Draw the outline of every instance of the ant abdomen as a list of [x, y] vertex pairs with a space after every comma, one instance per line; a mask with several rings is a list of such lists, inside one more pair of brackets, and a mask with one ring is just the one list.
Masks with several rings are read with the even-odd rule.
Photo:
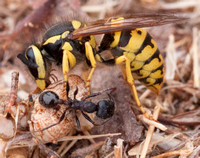
[[99, 102], [98, 103], [98, 109], [96, 113], [96, 116], [102, 119], [106, 119], [112, 117], [114, 113], [115, 107], [114, 102], [110, 100], [103, 100]]

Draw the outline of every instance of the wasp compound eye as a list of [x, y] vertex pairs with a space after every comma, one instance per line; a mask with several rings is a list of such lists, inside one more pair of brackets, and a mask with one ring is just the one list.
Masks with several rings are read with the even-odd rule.
[[97, 116], [98, 117], [102, 119], [106, 119], [112, 117], [114, 113], [115, 108], [114, 103], [113, 101], [107, 100], [103, 100], [99, 102], [98, 103], [98, 109], [96, 114]]
[[45, 91], [47, 92], [42, 92], [44, 93], [40, 94], [39, 99], [40, 104], [47, 108], [52, 108], [56, 106], [58, 104], [59, 98], [57, 94], [51, 91]]

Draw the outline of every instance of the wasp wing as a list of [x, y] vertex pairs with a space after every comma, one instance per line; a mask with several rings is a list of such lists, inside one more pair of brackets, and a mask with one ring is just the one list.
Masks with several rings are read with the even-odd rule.
[[88, 24], [88, 26], [82, 28], [76, 29], [78, 30], [73, 31], [69, 38], [72, 39], [76, 39], [80, 37], [88, 36], [93, 35], [110, 33], [123, 30], [131, 30], [136, 28], [140, 28], [147, 27], [158, 26], [173, 23], [177, 23], [181, 21], [187, 20], [188, 18], [172, 14], [136, 14], [129, 16], [125, 16], [123, 19], [113, 20], [118, 18], [109, 18], [95, 21]]

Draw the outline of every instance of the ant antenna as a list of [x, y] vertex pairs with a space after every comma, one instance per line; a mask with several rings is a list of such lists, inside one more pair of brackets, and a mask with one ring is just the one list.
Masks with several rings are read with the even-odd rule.
[[[91, 94], [83, 98], [82, 101], [86, 100], [86, 99], [94, 97], [99, 95], [105, 92], [110, 91], [110, 94], [114, 92], [116, 89], [116, 87], [112, 87], [114, 88], [108, 88], [99, 92]], [[107, 92], [107, 94], [108, 94], [108, 93]], [[109, 96], [109, 98], [110, 98], [110, 97]]]

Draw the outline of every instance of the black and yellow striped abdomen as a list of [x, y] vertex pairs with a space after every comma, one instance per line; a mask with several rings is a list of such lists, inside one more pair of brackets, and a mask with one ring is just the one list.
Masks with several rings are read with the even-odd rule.
[[[114, 59], [121, 56], [125, 56], [130, 62], [131, 71], [133, 75], [134, 79], [137, 79], [157, 94], [158, 94], [163, 83], [164, 71], [163, 59], [159, 51], [156, 43], [153, 39], [145, 29], [135, 29], [133, 30], [129, 30], [121, 31], [105, 35], [100, 45], [99, 49], [100, 57], [102, 51], [110, 49], [112, 53]], [[105, 59], [102, 61], [106, 63]]]

